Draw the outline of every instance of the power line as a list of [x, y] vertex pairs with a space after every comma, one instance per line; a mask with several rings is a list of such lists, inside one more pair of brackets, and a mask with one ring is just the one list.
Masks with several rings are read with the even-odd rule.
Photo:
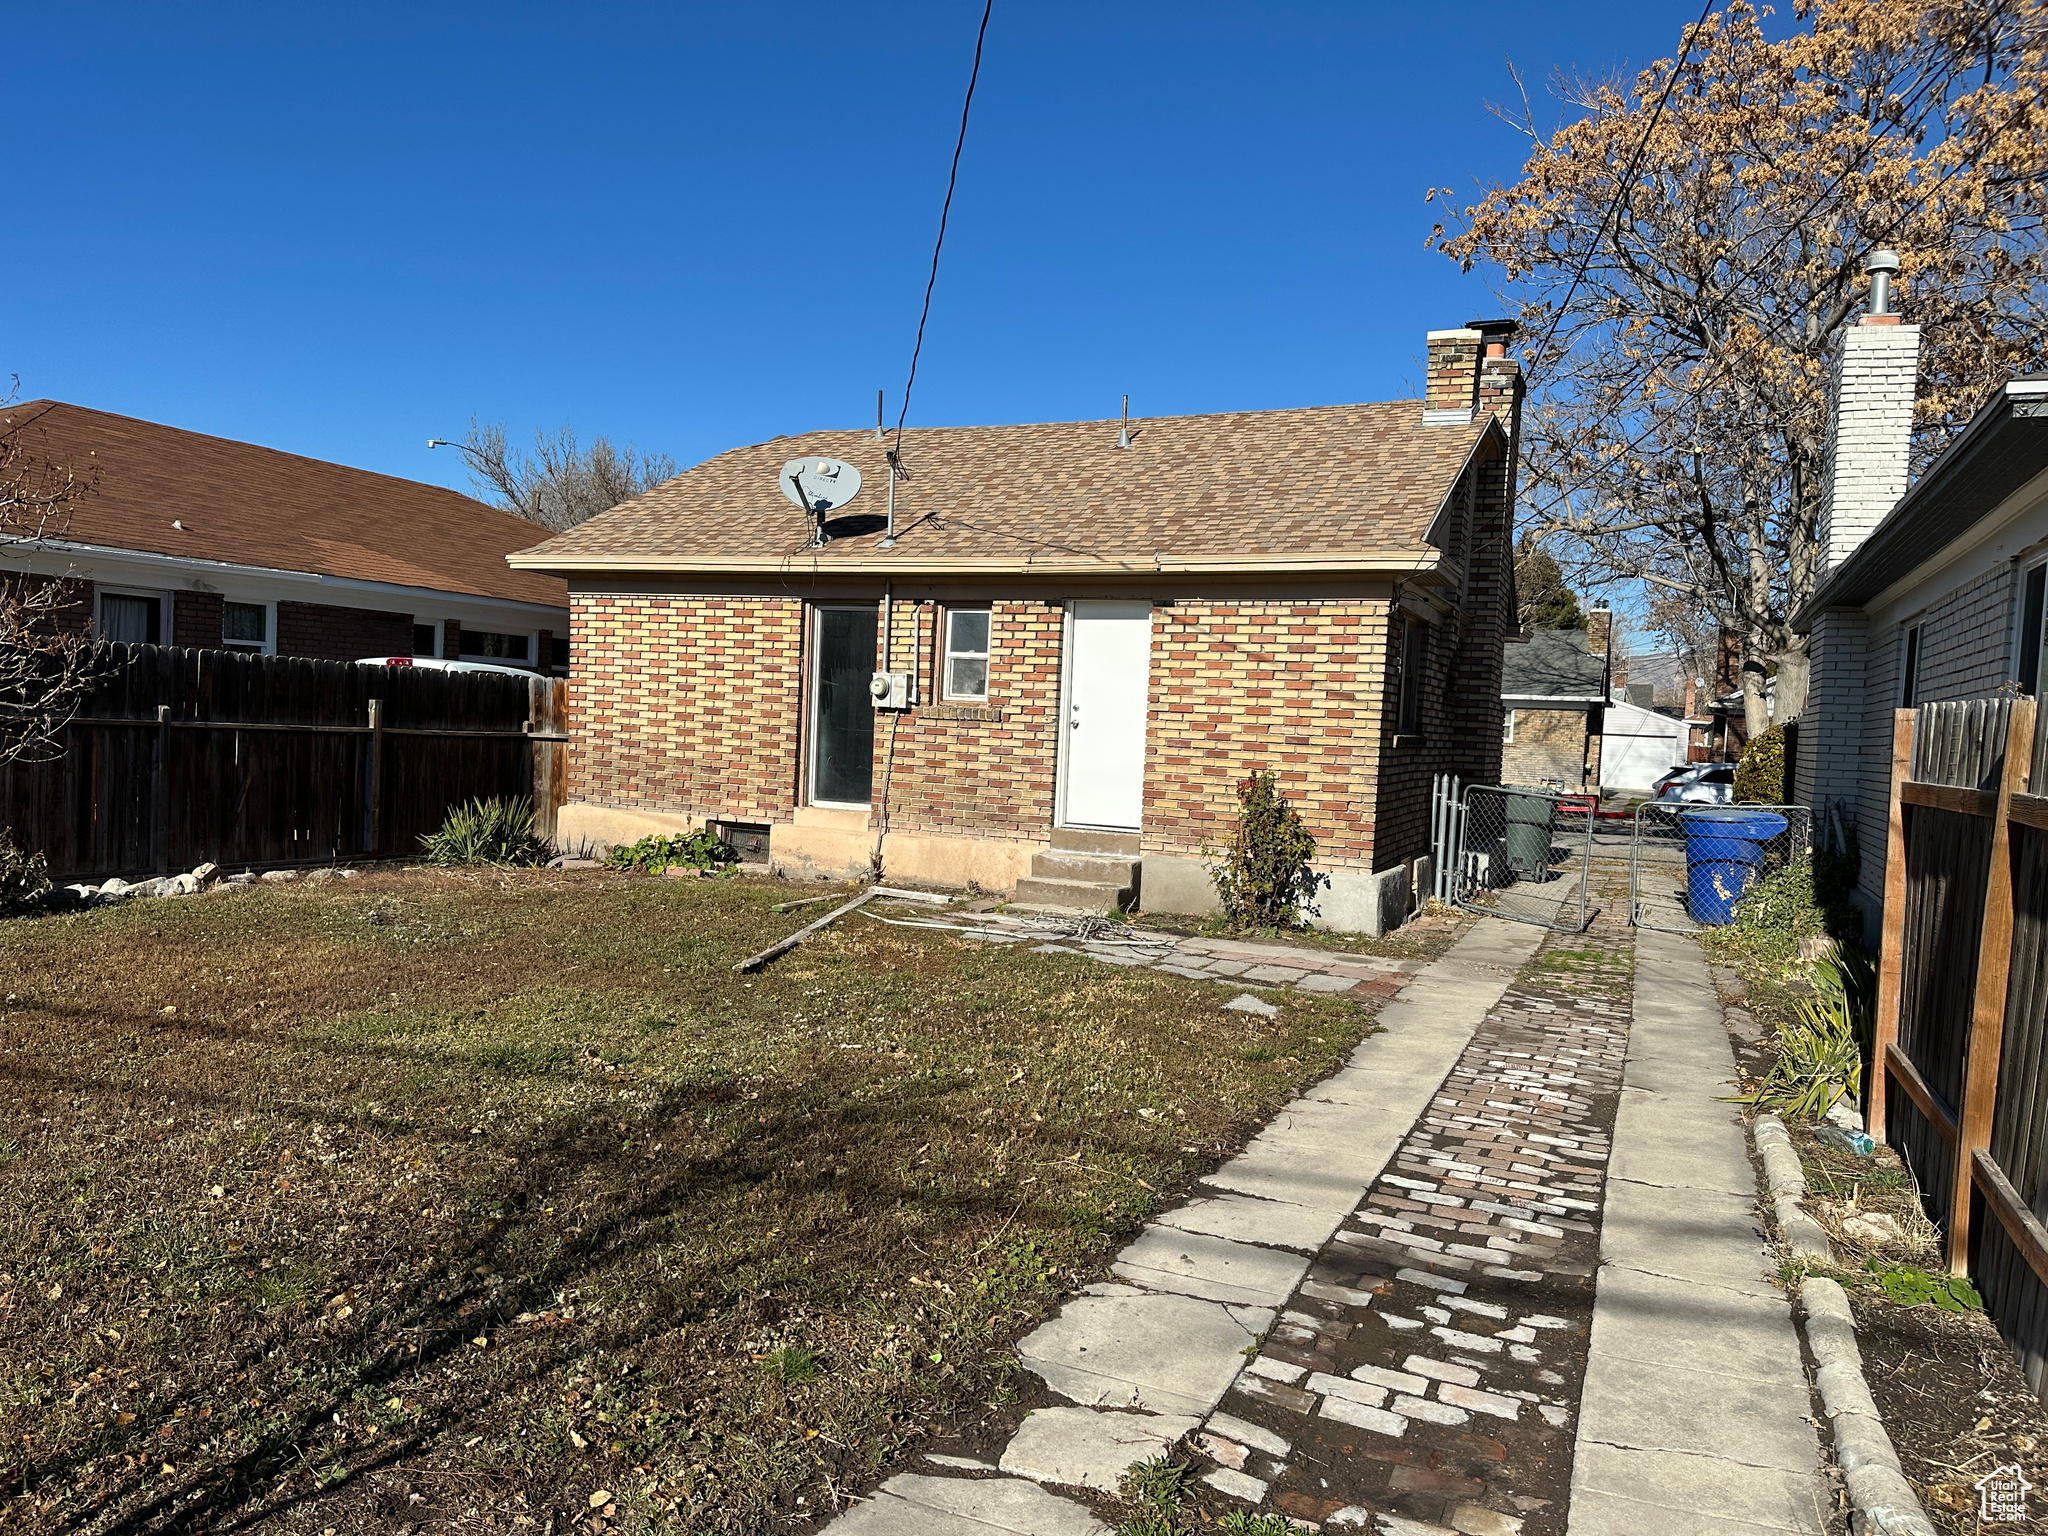
[[910, 367], [895, 433], [895, 441], [888, 453], [892, 474], [897, 473], [901, 439], [922, 346], [965, 139], [993, 1], [987, 0], [978, 33], [972, 68], [963, 105], [958, 136], [953, 157]]
[[1541, 343], [1532, 355], [1532, 362], [1540, 363], [1590, 264], [1605, 239], [1607, 226], [1632, 188], [1635, 173], [1659, 122], [1697, 37], [1703, 30], [1715, 0], [1707, 0], [1697, 21], [1686, 33], [1683, 46], [1644, 132], [1604, 212], [1594, 240], [1589, 246]]

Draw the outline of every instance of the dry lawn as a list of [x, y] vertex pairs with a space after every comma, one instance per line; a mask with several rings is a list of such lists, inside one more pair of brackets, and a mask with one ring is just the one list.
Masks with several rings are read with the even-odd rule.
[[1329, 1071], [1369, 1024], [1356, 1003], [1288, 996], [1274, 1021], [1221, 1011], [1218, 987], [851, 919], [752, 979], [731, 965], [824, 908], [777, 916], [787, 885], [589, 875], [404, 873], [0, 923], [0, 1527], [44, 1532], [660, 1529], [712, 1533], [802, 1528], [947, 1415], [1009, 1398], [1007, 1341], [1099, 1271], [1121, 1234], [1227, 1153], [1297, 1088]]

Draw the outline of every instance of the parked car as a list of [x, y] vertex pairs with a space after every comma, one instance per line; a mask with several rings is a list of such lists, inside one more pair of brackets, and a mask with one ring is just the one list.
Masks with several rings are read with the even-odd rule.
[[356, 664], [378, 666], [409, 667], [460, 672], [476, 672], [504, 674], [531, 678], [539, 674], [530, 668], [497, 663], [445, 660], [436, 658], [392, 655], [357, 658]]
[[1731, 764], [1688, 764], [1673, 769], [1656, 782], [1653, 796], [1657, 801], [1691, 804], [1728, 804], [1732, 802], [1735, 767]]

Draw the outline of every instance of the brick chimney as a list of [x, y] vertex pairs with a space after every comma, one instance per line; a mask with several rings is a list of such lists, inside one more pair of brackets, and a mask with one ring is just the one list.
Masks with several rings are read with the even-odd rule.
[[[1427, 332], [1427, 373], [1423, 425], [1469, 425], [1482, 411], [1512, 412], [1520, 397], [1520, 366], [1506, 356], [1506, 344], [1520, 327], [1512, 320], [1474, 320], [1462, 328]], [[1503, 423], [1512, 431], [1512, 420]]]
[[1845, 335], [1834, 369], [1829, 453], [1818, 521], [1818, 564], [1821, 577], [1837, 567], [1853, 553], [1905, 492], [1921, 330], [1890, 311], [1891, 279], [1901, 266], [1895, 253], [1879, 249], [1864, 264], [1870, 279], [1868, 310]]
[[1611, 649], [1612, 621], [1612, 611], [1605, 607], [1590, 609], [1587, 615], [1589, 640], [1588, 652], [1595, 655], [1608, 655]]

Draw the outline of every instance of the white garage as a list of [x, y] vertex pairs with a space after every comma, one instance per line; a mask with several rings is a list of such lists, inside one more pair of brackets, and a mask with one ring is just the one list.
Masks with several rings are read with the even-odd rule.
[[1648, 793], [1658, 778], [1671, 768], [1685, 762], [1687, 729], [1683, 721], [1628, 702], [1613, 702], [1605, 707], [1600, 763], [1602, 791]]

